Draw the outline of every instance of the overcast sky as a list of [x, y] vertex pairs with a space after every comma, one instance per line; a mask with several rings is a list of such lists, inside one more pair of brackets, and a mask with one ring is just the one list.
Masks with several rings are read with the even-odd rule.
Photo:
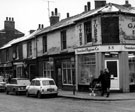
[[[0, 30], [4, 28], [4, 22], [6, 19], [6, 17], [13, 17], [15, 22], [15, 28], [22, 32], [26, 34], [28, 34], [29, 30], [34, 29], [34, 30], [38, 28], [38, 24], [44, 24], [44, 27], [49, 26], [48, 8], [48, 1], [51, 1], [49, 2], [49, 6], [50, 12], [55, 10], [54, 9], [54, 8], [58, 8], [58, 13], [60, 13], [60, 19], [62, 19], [66, 18], [66, 13], [69, 12], [71, 17], [72, 16], [78, 14], [84, 11], [84, 5], [86, 5], [88, 1], [91, 2], [91, 9], [95, 8], [94, 7], [94, 0], [0, 0]], [[125, 3], [125, 0], [106, 0], [107, 3], [112, 2], [110, 3], [123, 4]], [[135, 8], [135, 0], [129, 0], [129, 3], [133, 5]]]

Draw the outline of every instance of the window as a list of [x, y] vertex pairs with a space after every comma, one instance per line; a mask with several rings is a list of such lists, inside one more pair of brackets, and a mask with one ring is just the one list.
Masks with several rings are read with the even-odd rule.
[[135, 84], [135, 52], [129, 52], [128, 56], [129, 64], [129, 74], [130, 84]]
[[91, 54], [87, 55], [80, 55], [79, 58], [79, 64], [78, 62], [79, 68], [78, 67], [79, 70], [79, 84], [88, 85], [89, 85], [90, 82], [95, 75], [96, 71], [96, 63], [95, 54]]
[[53, 67], [53, 66], [49, 61], [45, 61], [43, 64], [43, 73], [44, 77], [48, 77], [51, 78], [54, 72]]
[[66, 31], [65, 30], [61, 32], [61, 48], [62, 50], [67, 48], [66, 41]]
[[40, 86], [40, 81], [36, 80], [35, 82], [35, 86]]
[[101, 23], [102, 37], [102, 42], [103, 44], [114, 43], [120, 43], [119, 38], [119, 18], [117, 17], [102, 17], [101, 19]]
[[87, 21], [89, 22], [85, 22], [84, 24], [85, 38], [85, 43], [93, 42], [92, 41], [92, 30], [91, 21]]
[[55, 85], [54, 81], [52, 80], [43, 80], [42, 83], [44, 86], [49, 85]]
[[16, 45], [14, 48], [13, 55], [14, 60], [15, 59], [19, 59], [19, 47]]
[[47, 36], [45, 36], [47, 35], [43, 36], [43, 53], [47, 52]]
[[35, 80], [33, 80], [32, 82], [31, 80], [31, 85], [33, 85], [34, 87], [35, 83]]
[[74, 63], [69, 60], [62, 62], [62, 74], [63, 78], [62, 81], [63, 79], [63, 84], [73, 84], [73, 78], [76, 78], [74, 77], [75, 75], [75, 63]]
[[28, 56], [29, 58], [32, 54], [32, 42], [30, 40], [27, 45], [28, 45]]

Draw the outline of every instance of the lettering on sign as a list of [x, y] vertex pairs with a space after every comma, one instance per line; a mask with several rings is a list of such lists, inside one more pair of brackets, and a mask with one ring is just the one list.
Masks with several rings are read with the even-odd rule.
[[80, 45], [82, 45], [82, 26], [81, 28], [82, 24], [80, 24], [79, 27], [79, 37]]
[[125, 45], [125, 47], [124, 45], [125, 49], [135, 49], [135, 46], [129, 45]]
[[92, 47], [90, 48], [86, 48], [78, 49], [77, 51], [78, 53], [87, 52], [91, 52], [94, 51], [92, 52], [97, 51], [100, 49], [97, 47]]
[[95, 43], [97, 40], [97, 22], [96, 21], [98, 20], [94, 20], [94, 31]]
[[114, 49], [114, 46], [108, 46], [108, 50], [110, 50]]

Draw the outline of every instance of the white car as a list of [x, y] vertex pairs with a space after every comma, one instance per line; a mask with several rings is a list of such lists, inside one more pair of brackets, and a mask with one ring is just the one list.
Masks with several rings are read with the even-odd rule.
[[58, 94], [58, 88], [55, 83], [55, 81], [51, 78], [36, 78], [32, 80], [30, 86], [29, 84], [26, 88], [26, 96], [28, 97], [30, 95], [35, 95], [39, 98], [40, 98], [44, 95], [50, 94], [53, 95], [57, 96]]

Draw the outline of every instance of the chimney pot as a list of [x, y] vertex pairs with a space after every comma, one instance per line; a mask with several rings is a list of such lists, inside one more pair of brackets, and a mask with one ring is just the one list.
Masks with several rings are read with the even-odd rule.
[[59, 15], [58, 14], [58, 11], [56, 7], [55, 9], [55, 16]]
[[67, 19], [69, 17], [69, 13], [67, 13]]
[[6, 21], [8, 21], [8, 17], [6, 17]]
[[88, 11], [92, 10], [91, 9], [90, 2], [87, 2]]
[[43, 30], [44, 26], [42, 23], [42, 28]]
[[51, 12], [52, 16], [54, 16], [54, 12], [53, 11]]
[[14, 21], [14, 18], [12, 18], [12, 21]]
[[87, 12], [87, 5], [84, 6], [84, 11]]

